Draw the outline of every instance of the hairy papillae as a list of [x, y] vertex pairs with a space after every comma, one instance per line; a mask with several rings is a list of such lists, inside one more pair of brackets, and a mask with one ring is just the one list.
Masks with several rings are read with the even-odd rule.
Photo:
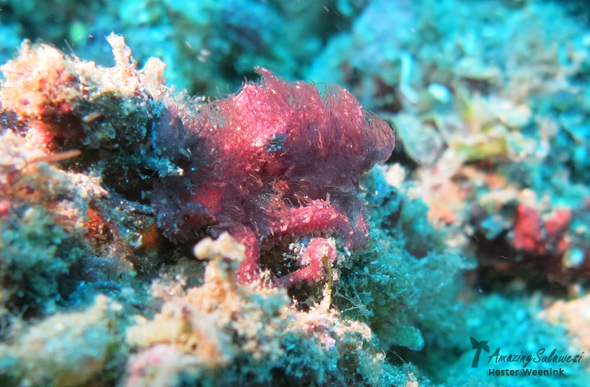
[[[185, 174], [182, 178], [165, 179], [154, 189], [154, 199], [160, 208], [158, 222], [166, 237], [175, 240], [187, 239], [195, 229], [207, 227], [213, 235], [226, 231], [246, 247], [246, 259], [238, 270], [238, 278], [245, 283], [259, 278], [259, 258], [261, 250], [268, 250], [287, 240], [309, 242], [299, 256], [302, 268], [278, 279], [277, 283], [282, 286], [322, 280], [325, 276], [325, 264], [337, 258], [336, 247], [327, 237], [333, 236], [340, 240], [345, 248], [353, 250], [363, 246], [368, 238], [366, 211], [360, 198], [359, 178], [375, 164], [386, 160], [392, 152], [395, 141], [392, 129], [376, 116], [366, 112], [349, 92], [336, 86], [325, 86], [321, 92], [317, 85], [301, 82], [290, 83], [275, 77], [269, 70], [258, 68], [258, 73], [263, 77], [259, 83], [246, 83], [239, 92], [201, 107], [198, 123], [192, 122], [191, 129], [198, 139], [190, 144], [185, 151], [191, 154], [190, 163], [184, 166]], [[168, 138], [161, 138], [162, 148], [167, 147]]]
[[366, 212], [360, 196], [359, 178], [376, 163], [387, 160], [394, 147], [394, 134], [390, 127], [376, 116], [365, 112], [351, 93], [336, 86], [319, 86], [302, 82], [286, 82], [265, 69], [256, 69], [262, 77], [260, 83], [247, 82], [237, 93], [213, 102], [188, 103], [172, 95], [162, 84], [163, 65], [152, 59], [139, 71], [123, 38], [112, 34], [109, 38], [117, 63], [114, 68], [105, 68], [64, 54], [49, 46], [24, 44], [18, 58], [1, 67], [7, 79], [2, 89], [4, 118], [16, 113], [18, 125], [31, 143], [53, 154], [84, 153], [78, 166], [97, 170], [109, 190], [131, 201], [140, 200], [156, 215], [158, 228], [172, 242], [194, 242], [204, 233], [218, 235], [226, 231], [246, 247], [246, 258], [237, 273], [241, 282], [254, 282], [260, 275], [260, 252], [276, 248], [282, 252], [290, 242], [300, 242], [299, 268], [277, 279], [276, 283], [281, 286], [324, 280], [326, 267], [338, 257], [337, 248], [353, 250], [365, 245], [368, 235]]

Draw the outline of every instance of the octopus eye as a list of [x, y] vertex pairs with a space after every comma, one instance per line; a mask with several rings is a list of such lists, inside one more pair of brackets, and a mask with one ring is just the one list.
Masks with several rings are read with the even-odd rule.
[[282, 149], [284, 144], [286, 140], [286, 135], [283, 133], [279, 133], [277, 134], [273, 134], [269, 139], [266, 145], [266, 150], [269, 152], [276, 152]]

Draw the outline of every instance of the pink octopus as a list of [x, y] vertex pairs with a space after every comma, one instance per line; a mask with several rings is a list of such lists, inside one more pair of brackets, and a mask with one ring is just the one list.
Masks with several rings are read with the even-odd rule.
[[395, 138], [389, 126], [373, 114], [367, 114], [350, 93], [336, 86], [327, 87], [322, 97], [317, 86], [301, 82], [289, 83], [274, 76], [268, 69], [256, 69], [263, 79], [258, 83], [246, 83], [238, 93], [207, 105], [201, 109], [198, 122], [189, 124], [197, 135], [185, 151], [191, 154], [190, 164], [186, 165], [182, 183], [168, 184], [165, 180], [161, 187], [156, 187], [160, 208], [158, 221], [164, 235], [173, 240], [187, 239], [196, 230], [207, 227], [213, 235], [227, 230], [235, 239], [246, 246], [246, 259], [239, 268], [237, 275], [242, 282], [252, 282], [260, 275], [259, 261], [260, 251], [270, 249], [285, 240], [311, 239], [300, 256], [302, 268], [277, 279], [277, 285], [286, 287], [306, 281], [312, 282], [324, 279], [327, 260], [334, 261], [337, 257], [336, 250], [326, 237], [338, 236], [347, 249], [353, 250], [363, 246], [368, 238], [366, 211], [359, 196], [359, 178], [376, 163], [387, 160], [394, 147]]

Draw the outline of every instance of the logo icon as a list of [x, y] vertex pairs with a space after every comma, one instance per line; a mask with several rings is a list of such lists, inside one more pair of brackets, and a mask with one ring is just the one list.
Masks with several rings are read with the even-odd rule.
[[478, 366], [479, 358], [482, 350], [483, 350], [489, 353], [490, 351], [488, 344], [489, 341], [478, 341], [472, 337], [470, 337], [471, 342], [473, 346], [471, 348], [476, 350], [476, 352], [473, 359], [471, 367], [473, 368], [477, 368]]

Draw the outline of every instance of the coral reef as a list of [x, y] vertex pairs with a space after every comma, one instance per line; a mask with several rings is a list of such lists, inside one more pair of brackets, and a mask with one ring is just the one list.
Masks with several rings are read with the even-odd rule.
[[[144, 70], [138, 72], [128, 49], [121, 38], [112, 35], [109, 39], [114, 51], [117, 64], [114, 68], [95, 68], [93, 64], [66, 57], [54, 48], [42, 46], [32, 48], [24, 44], [18, 58], [2, 67], [7, 79], [0, 94], [5, 111], [15, 112], [20, 122], [27, 124], [27, 140], [41, 149], [80, 150], [84, 156], [77, 163], [80, 169], [88, 163], [104, 177], [105, 184], [127, 199], [141, 185], [145, 188], [142, 194], [157, 214], [158, 225], [166, 237], [173, 240], [187, 240], [196, 231], [215, 224], [212, 232], [228, 230], [246, 246], [248, 258], [239, 271], [244, 281], [257, 278], [259, 248], [270, 249], [282, 237], [303, 238], [320, 229], [327, 233], [337, 230], [349, 249], [362, 246], [367, 227], [362, 206], [357, 197], [358, 178], [377, 162], [386, 160], [393, 148], [394, 138], [390, 129], [377, 116], [367, 116], [352, 96], [342, 89], [327, 90], [323, 98], [316, 86], [302, 83], [290, 84], [275, 77], [267, 70], [259, 70], [263, 77], [263, 84], [247, 84], [236, 94], [213, 103], [199, 106], [198, 116], [190, 118], [181, 106], [162, 95], [158, 61], [149, 62]], [[291, 275], [284, 283], [320, 280], [322, 250], [332, 249], [327, 240], [311, 241], [300, 260], [310, 262], [310, 268]], [[159, 174], [159, 180], [148, 177], [150, 172]], [[330, 260], [336, 259], [336, 252], [330, 252]], [[126, 176], [119, 175], [121, 166]]]
[[37, 385], [77, 386], [85, 384], [92, 380], [102, 379], [106, 381], [108, 368], [114, 366], [109, 362], [117, 360], [115, 353], [121, 349], [120, 333], [117, 329], [118, 317], [123, 307], [104, 296], [99, 296], [92, 307], [85, 311], [74, 313], [58, 313], [11, 339], [11, 343], [0, 345], [0, 379], [3, 385], [12, 385], [16, 382]]
[[[403, 2], [371, 1], [355, 21], [349, 32], [334, 36], [311, 67], [310, 78], [344, 84], [367, 107], [386, 111], [380, 116], [395, 124], [399, 141], [393, 159], [404, 164], [429, 208], [429, 218], [437, 227], [451, 230], [451, 239], [465, 249], [477, 251], [481, 286], [491, 286], [499, 278], [506, 280], [526, 278], [532, 286], [557, 280], [565, 286], [585, 280], [583, 271], [586, 249], [582, 235], [584, 221], [575, 221], [576, 215], [585, 211], [590, 193], [583, 160], [588, 148], [584, 118], [587, 114], [587, 103], [588, 44], [586, 26], [579, 20], [570, 19], [566, 8], [552, 3], [528, 1], [515, 8], [489, 2], [476, 7], [469, 1], [421, 2]], [[383, 12], [399, 22], [389, 24]], [[554, 23], [560, 28], [547, 28]]]
[[2, 155], [0, 174], [0, 276], [2, 283], [0, 302], [3, 308], [11, 308], [16, 305], [27, 305], [30, 309], [39, 307], [51, 310], [59, 295], [58, 279], [69, 271], [70, 267], [81, 258], [90, 253], [90, 247], [85, 238], [85, 224], [90, 201], [107, 193], [100, 185], [97, 179], [83, 174], [69, 173], [49, 164], [49, 161], [58, 162], [64, 153], [49, 155], [38, 148], [31, 146], [22, 138], [10, 131], [0, 134], [0, 151]]
[[[216, 1], [126, 0], [117, 3], [103, 2], [73, 2], [67, 1], [7, 0], [1, 16], [11, 23], [3, 24], [8, 40], [1, 45], [6, 60], [22, 38], [51, 42], [67, 52], [73, 51], [80, 56], [104, 65], [108, 64], [108, 48], [101, 38], [114, 31], [124, 34], [139, 63], [144, 64], [151, 57], [156, 56], [168, 64], [165, 74], [171, 85], [197, 93], [216, 94], [217, 90], [226, 91], [228, 83], [236, 89], [246, 76], [253, 77], [253, 67], [281, 68], [283, 76], [302, 76], [301, 71], [310, 57], [318, 53], [323, 39], [340, 25], [349, 24], [352, 13], [363, 7], [363, 1], [350, 0], [330, 1], [325, 5], [340, 12], [327, 12], [323, 4], [308, 0], [296, 2], [233, 0]], [[318, 26], [311, 31], [310, 25]]]
[[0, 150], [0, 385], [133, 386], [229, 385], [348, 386], [511, 385], [585, 386], [588, 379], [588, 302], [590, 239], [589, 115], [590, 35], [586, 9], [579, 1], [357, 0], [300, 1], [208, 0], [125, 0], [117, 2], [0, 0]]
[[[76, 337], [78, 331], [90, 334], [106, 327], [94, 307], [70, 316], [56, 311], [87, 306], [91, 297], [109, 290], [122, 305], [115, 307], [126, 314], [141, 311], [155, 318], [119, 319], [131, 348], [140, 351], [130, 360], [127, 381], [130, 385], [158, 383], [173, 385], [189, 380], [223, 384], [247, 379], [251, 385], [288, 380], [297, 385], [347, 385], [352, 379], [362, 384], [385, 385], [419, 378], [412, 366], [394, 367], [385, 362], [370, 326], [353, 319], [343, 319], [331, 302], [337, 248], [349, 253], [363, 247], [368, 237], [368, 218], [361, 196], [360, 179], [374, 164], [387, 158], [394, 146], [393, 132], [381, 119], [366, 113], [349, 93], [333, 85], [321, 93], [316, 85], [285, 82], [261, 68], [262, 83], [248, 83], [237, 93], [214, 102], [174, 97], [163, 85], [161, 63], [154, 59], [139, 71], [122, 37], [110, 35], [116, 66], [109, 68], [68, 56], [49, 46], [24, 43], [17, 57], [2, 67], [6, 79], [0, 91], [3, 118], [2, 135], [5, 143], [2, 194], [3, 277], [9, 285], [5, 289], [6, 346], [0, 360], [6, 367], [2, 375], [8, 381], [70, 385], [103, 380], [111, 364], [106, 358], [120, 359], [111, 377], [122, 377], [126, 349], [111, 347], [119, 332], [104, 333], [104, 347], [81, 357], [87, 368], [73, 364], [73, 359], [57, 357], [43, 366], [9, 368], [9, 364], [39, 363], [35, 357], [27, 360], [12, 347], [36, 335], [44, 335], [38, 343], [40, 353], [50, 352], [57, 341], [64, 352], [74, 345], [90, 346]], [[203, 265], [185, 260], [186, 247], [200, 239], [203, 231], [218, 236], [218, 240], [203, 239], [194, 249], [198, 258], [208, 260], [200, 285], [188, 285], [183, 273]], [[159, 280], [151, 295], [144, 293], [152, 278], [179, 270], [176, 280]], [[45, 331], [45, 324], [71, 325], [78, 321], [62, 338]], [[43, 314], [50, 316], [29, 334], [18, 327]], [[20, 317], [14, 313], [37, 304], [46, 308]], [[288, 293], [280, 288], [307, 283], [311, 286]], [[159, 360], [160, 356], [177, 359], [182, 368]], [[261, 251], [276, 261], [259, 265]], [[68, 375], [67, 364], [79, 370]], [[165, 298], [160, 308], [156, 299]]]
[[127, 330], [127, 343], [144, 349], [131, 359], [127, 385], [176, 385], [180, 383], [196, 383], [224, 385], [246, 381], [250, 385], [284, 384], [297, 385], [346, 385], [350, 382], [373, 385], [389, 385], [405, 381], [412, 368], [396, 370], [384, 365], [383, 356], [374, 348], [372, 331], [360, 322], [342, 320], [339, 313], [330, 307], [329, 295], [321, 302], [306, 312], [295, 309], [284, 290], [268, 289], [262, 292], [237, 283], [236, 272], [241, 261], [247, 259], [244, 246], [236, 244], [225, 232], [215, 241], [204, 239], [195, 246], [196, 257], [209, 260], [203, 285], [183, 291], [176, 284], [166, 285], [159, 282], [153, 290], [156, 295], [162, 295], [166, 300], [160, 312], [150, 321], [145, 321]]

